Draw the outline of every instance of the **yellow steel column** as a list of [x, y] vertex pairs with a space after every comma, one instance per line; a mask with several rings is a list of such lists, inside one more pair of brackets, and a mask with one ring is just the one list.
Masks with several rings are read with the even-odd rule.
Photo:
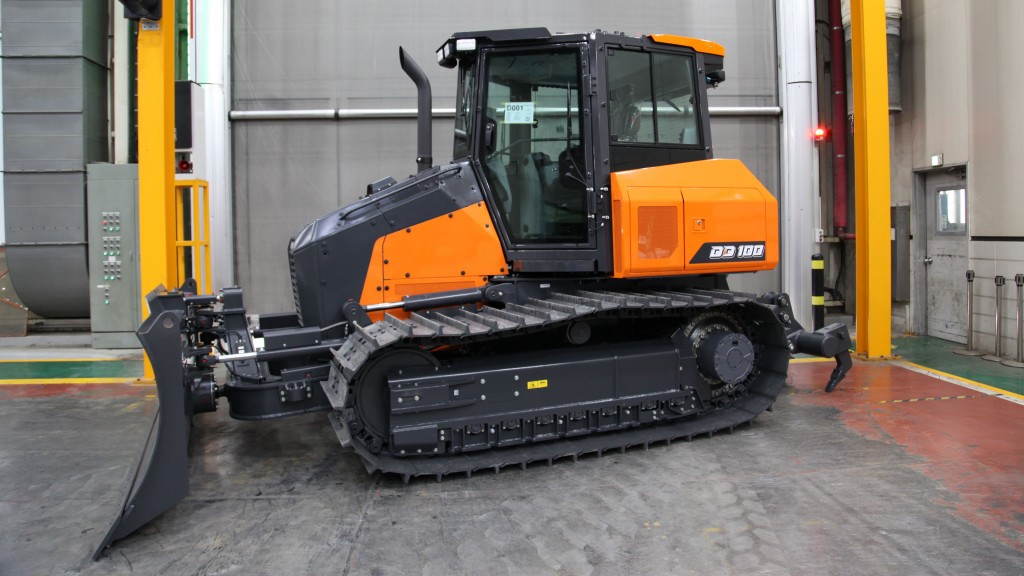
[[[174, 157], [174, 42], [175, 36], [174, 1], [164, 1], [162, 5], [162, 16], [160, 21], [142, 20], [139, 24], [137, 63], [138, 71], [138, 144], [139, 172], [139, 230], [141, 294], [146, 294], [162, 283], [167, 288], [174, 287], [176, 276], [175, 256]], [[145, 363], [145, 379], [151, 380], [154, 376], [148, 357]], [[148, 307], [143, 299], [143, 317], [148, 316]]]
[[891, 356], [890, 153], [889, 134], [886, 29], [884, 0], [851, 0], [854, 113], [856, 233], [856, 353], [867, 358], [881, 358]]

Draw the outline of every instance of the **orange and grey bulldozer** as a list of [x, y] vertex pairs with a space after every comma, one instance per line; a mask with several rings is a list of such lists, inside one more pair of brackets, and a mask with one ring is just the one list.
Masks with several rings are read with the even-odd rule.
[[[156, 374], [159, 408], [124, 505], [97, 553], [171, 507], [188, 491], [187, 441], [193, 417], [227, 400], [233, 418], [257, 421], [325, 410], [342, 445], [356, 451], [370, 472], [439, 478], [703, 435], [745, 424], [773, 405], [783, 386], [792, 352], [836, 358], [837, 365], [826, 387], [830, 392], [851, 367], [848, 330], [840, 323], [809, 333], [796, 322], [788, 295], [730, 292], [727, 274], [771, 270], [779, 261], [777, 201], [740, 161], [712, 158], [707, 89], [724, 80], [722, 47], [712, 42], [671, 35], [630, 36], [616, 33], [556, 34], [535, 28], [456, 33], [437, 50], [438, 63], [458, 71], [453, 161], [433, 166], [430, 148], [430, 86], [421, 69], [401, 50], [401, 65], [419, 88], [418, 173], [402, 182], [387, 177], [369, 185], [365, 197], [307, 224], [288, 246], [294, 311], [249, 316], [238, 287], [209, 296], [159, 288], [148, 295], [150, 315], [138, 332]], [[226, 367], [224, 383], [214, 375], [218, 364]]]

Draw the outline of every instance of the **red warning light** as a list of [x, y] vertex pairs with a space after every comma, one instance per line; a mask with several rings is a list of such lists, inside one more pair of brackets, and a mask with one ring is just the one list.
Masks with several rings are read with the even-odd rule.
[[826, 140], [827, 136], [827, 129], [819, 126], [813, 131], [814, 141], [818, 142], [822, 142]]
[[177, 165], [177, 169], [178, 173], [191, 173], [193, 169], [193, 164], [189, 161], [184, 159], [179, 161]]

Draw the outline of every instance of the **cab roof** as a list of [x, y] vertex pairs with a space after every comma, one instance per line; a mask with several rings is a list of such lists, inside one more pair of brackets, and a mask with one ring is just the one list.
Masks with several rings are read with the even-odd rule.
[[[455, 66], [456, 52], [475, 51], [477, 41], [489, 44], [512, 44], [551, 40], [557, 37], [577, 37], [581, 40], [587, 36], [593, 38], [599, 35], [620, 36], [627, 37], [622, 33], [610, 33], [600, 30], [587, 34], [553, 34], [545, 27], [505, 29], [459, 32], [452, 35], [437, 51], [439, 64], [448, 67]], [[724, 47], [716, 42], [685, 36], [666, 34], [650, 34], [642, 36], [630, 36], [635, 39], [646, 38], [655, 43], [683, 46], [705, 54], [724, 57]]]

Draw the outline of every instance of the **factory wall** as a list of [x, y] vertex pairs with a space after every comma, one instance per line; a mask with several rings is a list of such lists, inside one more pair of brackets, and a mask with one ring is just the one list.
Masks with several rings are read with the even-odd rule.
[[[618, 30], [634, 34], [661, 32], [706, 38], [725, 45], [727, 81], [711, 93], [711, 106], [778, 106], [774, 3], [763, 0], [703, 0], [680, 3], [648, 0], [625, 3], [604, 0], [592, 1], [491, 3], [461, 0], [438, 4], [404, 0], [382, 3], [356, 3], [319, 0], [297, 4], [268, 0], [237, 0], [232, 5], [232, 111], [258, 110], [415, 108], [416, 89], [398, 66], [398, 45], [404, 46], [426, 71], [433, 85], [434, 108], [454, 108], [455, 74], [434, 64], [436, 48], [454, 32], [544, 25], [552, 31]], [[236, 277], [252, 310], [270, 311], [290, 308], [292, 301], [286, 255], [288, 241], [307, 221], [363, 195], [367, 184], [389, 175], [400, 179], [415, 171], [415, 124], [413, 120], [364, 120], [238, 121], [232, 122], [236, 256]], [[711, 119], [716, 156], [741, 158], [777, 197], [779, 190], [779, 117], [715, 117]], [[446, 161], [451, 155], [451, 120], [434, 121], [434, 163]], [[776, 289], [777, 275], [764, 273], [734, 283], [739, 289]]]
[[73, 318], [89, 316], [88, 273], [86, 260], [85, 171], [87, 163], [108, 160], [107, 89], [108, 58], [107, 49], [108, 6], [105, 0], [74, 0], [59, 2], [3, 0], [3, 61], [3, 179], [6, 257], [12, 283], [21, 301], [38, 315], [54, 318]]
[[[921, 241], [929, 215], [924, 203], [926, 179], [955, 170], [966, 170], [968, 222], [966, 267], [976, 272], [974, 310], [975, 347], [990, 352], [995, 349], [995, 275], [1005, 276], [1002, 354], [1012, 358], [1015, 345], [1014, 275], [1024, 273], [1024, 211], [1021, 207], [1019, 151], [1024, 143], [1024, 115], [1020, 112], [1024, 96], [1024, 76], [1019, 72], [1024, 53], [1024, 40], [1019, 31], [1024, 18], [1024, 3], [1014, 0], [904, 0], [903, 77], [904, 111], [892, 118], [892, 204], [910, 204], [916, 216], [912, 250], [914, 303], [906, 309], [906, 330], [925, 334], [929, 328], [925, 258], [934, 256]], [[958, 288], [960, 302], [967, 302], [965, 269], [950, 271]], [[966, 312], [964, 308], [956, 339], [966, 341]], [[933, 166], [933, 157], [942, 154], [941, 166]]]

